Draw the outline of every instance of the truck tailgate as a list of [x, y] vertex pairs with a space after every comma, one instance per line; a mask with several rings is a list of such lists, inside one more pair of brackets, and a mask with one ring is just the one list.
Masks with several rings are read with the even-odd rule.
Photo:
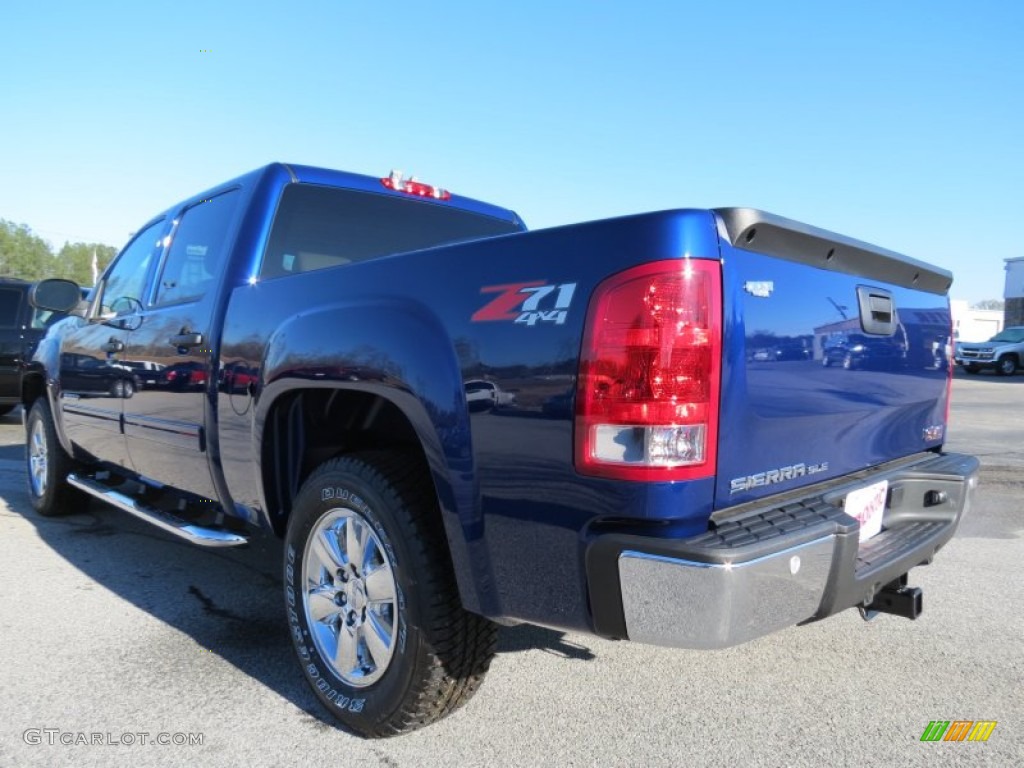
[[827, 232], [749, 209], [717, 210], [723, 265], [724, 353], [715, 508], [720, 509], [850, 473], [942, 445], [944, 437], [950, 354], [949, 274], [909, 258]]

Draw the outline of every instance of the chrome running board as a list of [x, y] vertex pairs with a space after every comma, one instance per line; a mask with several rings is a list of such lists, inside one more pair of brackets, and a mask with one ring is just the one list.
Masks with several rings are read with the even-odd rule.
[[120, 492], [109, 488], [98, 481], [71, 473], [67, 479], [70, 485], [183, 539], [193, 544], [204, 547], [228, 547], [248, 544], [248, 539], [243, 535], [223, 530], [195, 525], [164, 511], [147, 506]]

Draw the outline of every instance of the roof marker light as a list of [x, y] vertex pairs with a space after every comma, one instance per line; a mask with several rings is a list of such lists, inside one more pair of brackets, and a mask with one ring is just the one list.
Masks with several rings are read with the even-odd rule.
[[439, 200], [448, 200], [452, 197], [448, 191], [419, 181], [413, 176], [406, 181], [403, 180], [403, 173], [398, 170], [392, 170], [389, 176], [381, 179], [381, 183], [387, 188], [399, 192], [421, 197], [428, 197]]

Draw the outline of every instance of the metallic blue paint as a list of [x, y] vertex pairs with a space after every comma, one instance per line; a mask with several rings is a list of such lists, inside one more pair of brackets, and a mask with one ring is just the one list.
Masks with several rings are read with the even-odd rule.
[[[950, 315], [945, 297], [914, 291], [865, 278], [809, 267], [723, 244], [725, 339], [716, 508], [726, 507], [807, 484], [807, 477], [730, 494], [730, 480], [798, 464], [829, 466], [813, 477], [822, 481], [942, 445], [942, 440], [924, 440], [924, 428], [943, 423], [948, 364], [945, 351], [950, 331]], [[856, 287], [866, 285], [891, 290], [899, 320], [895, 337], [867, 337], [861, 328]], [[851, 370], [829, 358], [830, 341], [841, 336], [861, 342], [864, 357], [850, 360]], [[758, 297], [745, 290], [747, 283], [772, 283], [771, 296]]]
[[[276, 406], [297, 393], [341, 392], [345, 396], [377, 396], [397, 410], [414, 433], [431, 471], [465, 607], [485, 615], [583, 631], [594, 629], [584, 559], [588, 545], [604, 532], [639, 530], [666, 537], [689, 537], [705, 531], [713, 509], [755, 497], [756, 492], [729, 499], [728, 477], [796, 461], [828, 461], [835, 474], [918, 447], [907, 444], [905, 424], [939, 423], [944, 372], [917, 363], [878, 382], [855, 371], [823, 370], [811, 359], [790, 360], [793, 344], [833, 320], [825, 297], [853, 306], [856, 280], [720, 246], [714, 215], [710, 211], [676, 210], [599, 221], [428, 249], [260, 281], [256, 278], [282, 190], [296, 181], [390, 194], [376, 178], [276, 163], [209, 190], [167, 211], [172, 218], [193, 202], [234, 186], [240, 190], [242, 214], [233, 225], [231, 256], [209, 305], [209, 369], [200, 389], [205, 446], [189, 462], [183, 488], [201, 493], [211, 484], [224, 508], [249, 522], [277, 529], [284, 514], [264, 492], [265, 433]], [[612, 274], [651, 260], [683, 258], [723, 259], [725, 279], [725, 354], [719, 479], [685, 483], [627, 483], [577, 475], [573, 465], [573, 395], [587, 302], [596, 285]], [[483, 287], [532, 281], [552, 285], [577, 284], [564, 323], [471, 322], [472, 315], [495, 297]], [[761, 330], [774, 334], [781, 352], [763, 365], [749, 360], [751, 337]], [[898, 306], [910, 312], [948, 312], [939, 299], [894, 289]], [[521, 223], [513, 212], [455, 196], [444, 204]], [[482, 378], [494, 383], [494, 399], [469, 406], [464, 383]], [[775, 280], [776, 292], [770, 300], [754, 299], [742, 291], [747, 280]], [[840, 422], [847, 441], [838, 445], [821, 437], [821, 416]], [[169, 415], [184, 396], [169, 386], [156, 395]], [[923, 345], [925, 322], [904, 317], [908, 339]], [[813, 404], [791, 399], [807, 381], [818, 382]], [[144, 463], [158, 461], [164, 449], [136, 440], [131, 454], [155, 451]], [[56, 353], [42, 344], [50, 365]]]

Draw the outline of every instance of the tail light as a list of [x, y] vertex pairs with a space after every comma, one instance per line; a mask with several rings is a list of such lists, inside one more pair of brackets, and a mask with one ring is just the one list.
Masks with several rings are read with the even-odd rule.
[[950, 326], [950, 333], [947, 339], [948, 345], [943, 351], [942, 358], [946, 360], [947, 368], [946, 397], [944, 419], [944, 427], [943, 438], [948, 433], [952, 399], [952, 392], [955, 363], [954, 359], [955, 355], [956, 345], [953, 322], [951, 315]]
[[721, 278], [719, 261], [686, 259], [651, 262], [615, 275], [598, 286], [588, 312], [576, 399], [575, 459], [578, 472], [627, 480], [664, 481], [696, 479], [715, 475], [721, 362]]

